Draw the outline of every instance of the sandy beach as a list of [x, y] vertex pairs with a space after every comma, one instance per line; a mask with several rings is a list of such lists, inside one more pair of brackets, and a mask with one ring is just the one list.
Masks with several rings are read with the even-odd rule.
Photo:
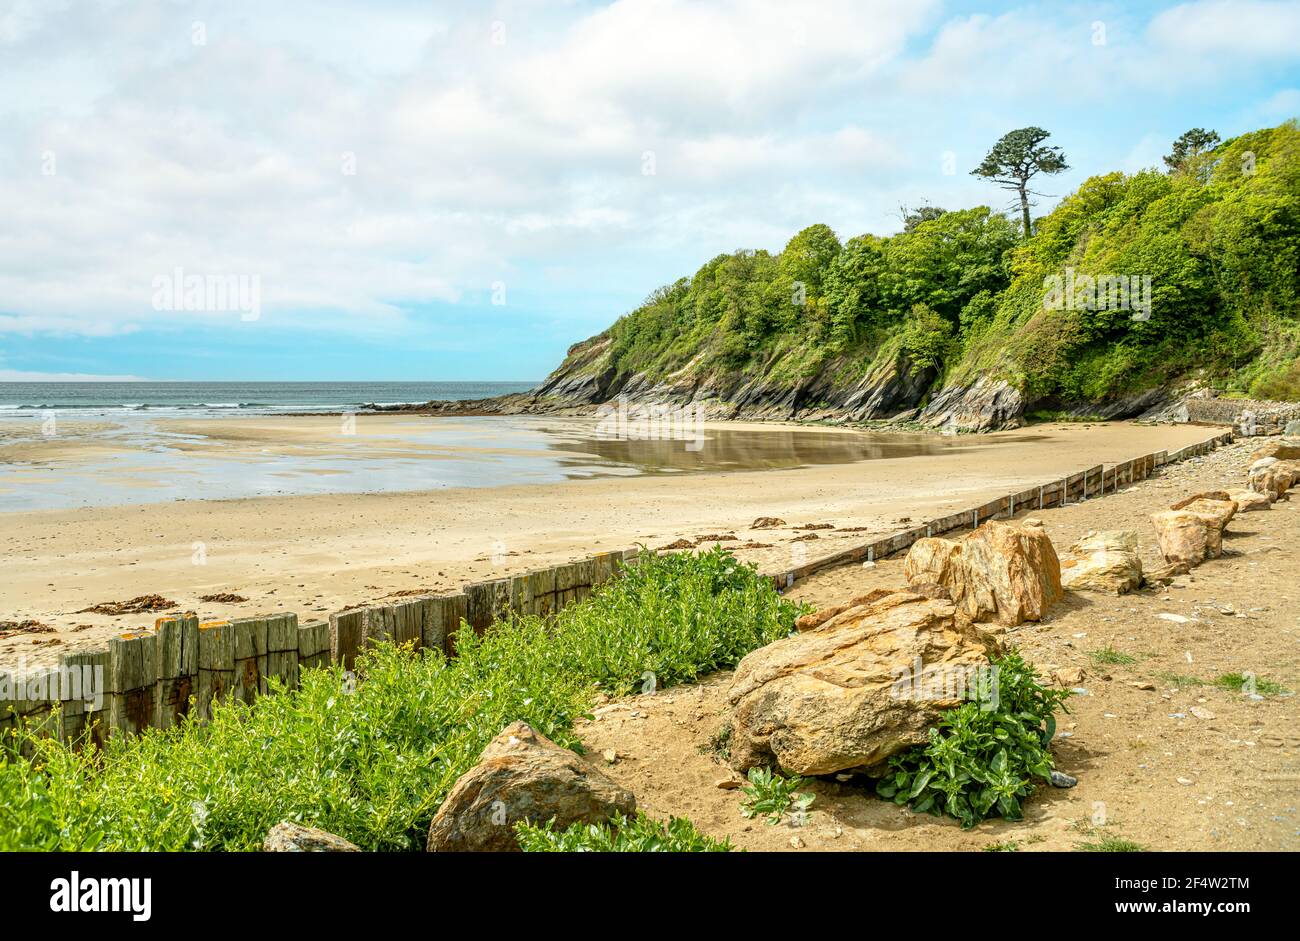
[[[209, 618], [293, 610], [304, 620], [366, 602], [458, 588], [465, 581], [497, 577], [639, 542], [656, 549], [684, 539], [705, 547], [716, 538], [765, 570], [785, 567], [946, 512], [1096, 464], [1116, 462], [1159, 448], [1174, 449], [1210, 435], [1207, 427], [1059, 424], [979, 436], [883, 436], [842, 429], [765, 425], [711, 425], [695, 472], [629, 451], [622, 459], [582, 452], [583, 423], [566, 428], [585, 479], [553, 479], [542, 482], [369, 493], [322, 493], [223, 500], [194, 499], [2, 513], [0, 621], [11, 622], [0, 639], [0, 662], [52, 660], [67, 650], [100, 644], [111, 631], [152, 623], [154, 614], [112, 616], [79, 612], [87, 607], [152, 594]], [[428, 466], [492, 455], [494, 463], [536, 459], [535, 444], [481, 434], [435, 439], [443, 418], [367, 418], [347, 442], [338, 440], [338, 419], [277, 417], [179, 423], [163, 430], [180, 437], [167, 466], [183, 481], [188, 461], [202, 454], [250, 474], [271, 450], [300, 465], [325, 454], [362, 469], [395, 458]], [[79, 448], [65, 436], [49, 444], [59, 455], [41, 454], [42, 441], [8, 444], [2, 467], [26, 488], [56, 487], [62, 478], [105, 479], [153, 493], [152, 471], [120, 467], [133, 448], [125, 441]], [[840, 463], [783, 465], [839, 442], [844, 450], [822, 458]], [[641, 442], [648, 450], [683, 453], [683, 442]], [[762, 516], [781, 518], [785, 526], [751, 531], [750, 523]], [[600, 444], [632, 449], [636, 442], [615, 441]], [[228, 594], [245, 601], [203, 601]], [[796, 529], [813, 523], [834, 528]], [[29, 620], [39, 627], [15, 630]]]

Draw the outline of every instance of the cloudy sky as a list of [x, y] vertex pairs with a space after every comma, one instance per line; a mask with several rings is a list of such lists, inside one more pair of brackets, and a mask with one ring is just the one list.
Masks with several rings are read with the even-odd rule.
[[[0, 0], [0, 379], [77, 375], [191, 379], [540, 379], [568, 348], [717, 253], [747, 246], [777, 251], [802, 226], [825, 221], [843, 237], [898, 230], [898, 204], [1005, 207], [1006, 194], [967, 175], [994, 140], [1012, 127], [1043, 125], [1074, 167], [1041, 187], [1058, 198], [1095, 173], [1157, 165], [1173, 137], [1195, 125], [1231, 135], [1300, 115], [1300, 1], [990, 3], [856, 0], [618, 0], [614, 2], [149, 2], [118, 3]], [[178, 268], [182, 278], [237, 278], [247, 301], [169, 305]]]

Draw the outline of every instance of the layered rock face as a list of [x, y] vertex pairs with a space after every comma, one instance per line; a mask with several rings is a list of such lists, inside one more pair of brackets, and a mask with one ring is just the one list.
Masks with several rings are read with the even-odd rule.
[[1061, 568], [1054, 547], [1038, 521], [1030, 519], [1019, 525], [992, 520], [957, 541], [934, 537], [918, 540], [911, 548], [904, 562], [904, 574], [913, 589], [931, 584], [944, 588], [960, 612], [971, 621], [996, 621], [1009, 627], [1027, 620], [1040, 620], [1046, 608], [1062, 597]]
[[510, 851], [519, 849], [512, 825], [523, 820], [542, 824], [554, 817], [557, 829], [579, 822], [606, 822], [614, 814], [634, 815], [637, 803], [633, 794], [599, 772], [586, 766], [575, 753], [556, 744], [523, 722], [514, 722], [489, 743], [476, 766], [459, 778], [441, 805], [429, 828], [427, 851]]
[[943, 710], [957, 706], [975, 690], [988, 666], [989, 645], [976, 626], [959, 617], [953, 603], [902, 590], [875, 592], [849, 603], [807, 630], [750, 653], [739, 664], [728, 695], [734, 707], [731, 753], [733, 766], [742, 771], [754, 766], [774, 764], [791, 773], [814, 775], [876, 767], [897, 752], [923, 741]]

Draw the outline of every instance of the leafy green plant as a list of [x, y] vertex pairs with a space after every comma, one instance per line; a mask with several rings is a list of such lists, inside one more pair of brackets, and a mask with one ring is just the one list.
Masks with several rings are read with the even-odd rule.
[[929, 730], [929, 742], [889, 759], [889, 773], [877, 782], [877, 795], [918, 811], [955, 816], [967, 829], [995, 812], [1007, 819], [1020, 819], [1022, 801], [1031, 793], [1037, 780], [1048, 780], [1053, 766], [1048, 746], [1055, 733], [1055, 710], [1063, 705], [1070, 692], [1042, 686], [1033, 668], [1015, 652], [994, 659], [998, 692], [993, 702], [968, 702], [942, 715], [938, 727]]
[[532, 824], [522, 821], [515, 825], [517, 840], [523, 852], [730, 852], [733, 848], [728, 838], [719, 841], [700, 833], [688, 819], [672, 817], [666, 822], [655, 821], [639, 811], [632, 820], [619, 814], [606, 823], [589, 824], [577, 823], [560, 830], [555, 829], [553, 820], [543, 825]]
[[780, 823], [788, 811], [794, 813], [804, 813], [812, 804], [816, 795], [797, 790], [810, 782], [799, 776], [786, 777], [767, 768], [755, 767], [748, 771], [748, 783], [741, 787], [746, 799], [742, 802], [741, 812], [747, 819], [766, 814], [768, 825], [774, 825]]
[[282, 820], [301, 821], [343, 836], [367, 850], [410, 850], [421, 845], [434, 812], [457, 778], [475, 764], [484, 746], [510, 722], [522, 719], [563, 746], [575, 746], [574, 721], [589, 712], [599, 687], [616, 696], [640, 687], [648, 670], [661, 687], [734, 664], [749, 651], [790, 633], [801, 608], [779, 597], [770, 580], [718, 550], [645, 559], [583, 601], [549, 618], [529, 617], [495, 625], [481, 637], [462, 629], [455, 659], [378, 644], [358, 662], [363, 681], [353, 684], [339, 667], [304, 671], [298, 689], [261, 698], [252, 706], [223, 700], [205, 725], [192, 718], [177, 729], [111, 739], [104, 750], [74, 748], [24, 729], [0, 752], [0, 850], [42, 849], [105, 850], [256, 850], [270, 827]]
[[1019, 850], [1019, 842], [1012, 840], [1003, 842], [987, 844], [980, 849], [985, 852], [1015, 852]]

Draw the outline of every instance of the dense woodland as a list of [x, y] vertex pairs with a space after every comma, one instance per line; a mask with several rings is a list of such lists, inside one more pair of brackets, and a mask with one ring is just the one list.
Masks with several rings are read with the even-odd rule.
[[[906, 214], [903, 232], [885, 238], [866, 233], [843, 241], [826, 225], [812, 225], [795, 235], [779, 254], [744, 249], [709, 260], [693, 275], [663, 287], [609, 328], [609, 364], [621, 375], [643, 374], [655, 380], [690, 373], [756, 373], [793, 385], [834, 363], [848, 381], [901, 350], [913, 370], [935, 368], [934, 388], [985, 374], [1008, 380], [1033, 400], [1099, 401], [1194, 377], [1226, 393], [1287, 400], [1300, 397], [1300, 126], [1293, 121], [1218, 143], [1212, 132], [1190, 132], [1177, 142], [1164, 170], [1104, 174], [1088, 179], [1024, 236], [1018, 213], [1004, 214], [986, 206], [950, 211], [930, 206]], [[1129, 309], [1044, 306], [1047, 280], [1071, 270], [1080, 275], [1150, 277], [1150, 319], [1135, 319]]]

